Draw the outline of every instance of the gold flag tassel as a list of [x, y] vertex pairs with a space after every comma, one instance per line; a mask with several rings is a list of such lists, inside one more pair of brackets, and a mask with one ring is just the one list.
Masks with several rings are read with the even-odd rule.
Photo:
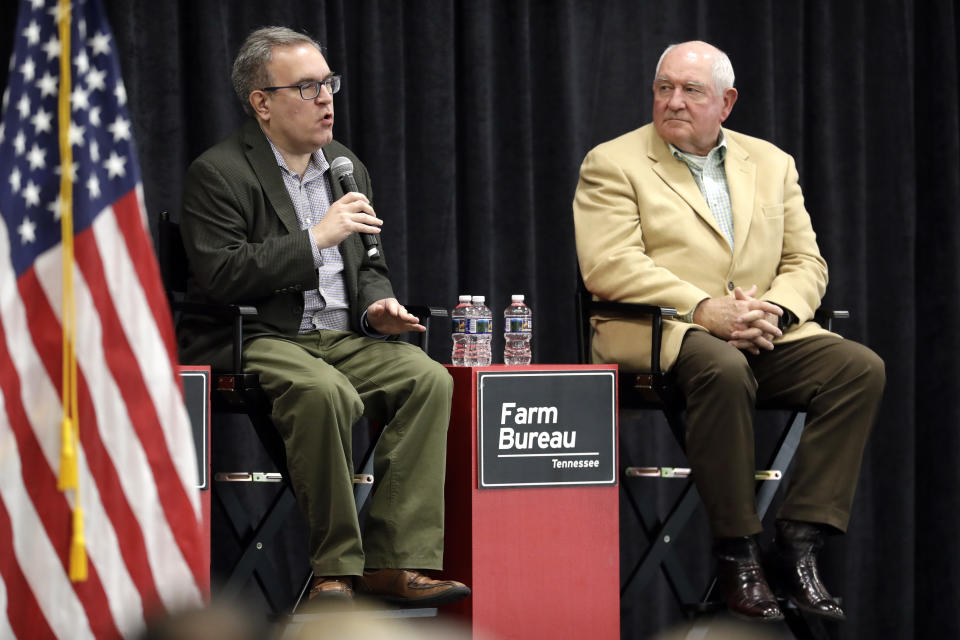
[[77, 391], [77, 366], [75, 346], [76, 328], [73, 281], [74, 259], [74, 235], [72, 213], [72, 149], [69, 139], [69, 131], [71, 120], [71, 41], [71, 0], [58, 0], [58, 26], [61, 49], [60, 62], [60, 83], [58, 101], [58, 124], [61, 172], [60, 195], [63, 266], [63, 302], [62, 306], [63, 352], [62, 398], [63, 416], [61, 427], [62, 446], [58, 483], [59, 490], [74, 489], [74, 504], [68, 566], [69, 579], [73, 582], [86, 581], [88, 574], [87, 557], [85, 548], [84, 519], [80, 501], [79, 466], [79, 419]]
[[88, 574], [87, 557], [85, 547], [84, 525], [83, 512], [78, 500], [75, 502], [73, 514], [73, 529], [70, 547], [69, 562], [69, 577], [72, 582], [77, 582], [86, 581]]

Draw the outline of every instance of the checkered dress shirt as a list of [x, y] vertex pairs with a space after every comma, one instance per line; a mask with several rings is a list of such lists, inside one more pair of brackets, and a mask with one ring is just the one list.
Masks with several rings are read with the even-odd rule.
[[734, 246], [734, 231], [732, 213], [732, 208], [725, 171], [725, 155], [727, 149], [724, 136], [721, 130], [720, 142], [704, 157], [683, 152], [671, 144], [669, 146], [675, 157], [687, 165], [720, 228], [733, 251]]
[[[314, 263], [318, 270], [318, 288], [304, 292], [304, 311], [299, 332], [304, 333], [320, 329], [349, 330], [349, 307], [343, 275], [343, 261], [337, 246], [319, 249], [311, 236], [310, 240], [313, 253]], [[302, 180], [299, 175], [288, 168], [282, 155], [268, 138], [296, 212], [300, 228], [305, 230], [320, 222], [331, 205], [332, 197], [328, 172], [329, 166], [324, 155], [318, 150], [313, 153]]]

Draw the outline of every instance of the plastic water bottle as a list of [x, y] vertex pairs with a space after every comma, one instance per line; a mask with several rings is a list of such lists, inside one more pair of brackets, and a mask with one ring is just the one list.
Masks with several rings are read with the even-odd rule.
[[478, 355], [478, 349], [476, 329], [476, 321], [477, 307], [472, 302], [466, 309], [465, 353], [464, 354], [464, 366], [479, 366]]
[[452, 356], [451, 361], [454, 366], [465, 366], [467, 358], [467, 345], [469, 329], [468, 313], [471, 307], [471, 295], [460, 295], [458, 304], [451, 313], [452, 325]]
[[491, 309], [485, 305], [485, 296], [472, 296], [473, 313], [471, 320], [471, 326], [475, 347], [475, 366], [489, 366], [492, 361], [492, 352], [491, 345], [493, 317]]
[[525, 304], [523, 295], [516, 294], [511, 297], [512, 303], [504, 310], [504, 363], [508, 365], [525, 365], [531, 363], [532, 353], [531, 348], [532, 326], [532, 310]]

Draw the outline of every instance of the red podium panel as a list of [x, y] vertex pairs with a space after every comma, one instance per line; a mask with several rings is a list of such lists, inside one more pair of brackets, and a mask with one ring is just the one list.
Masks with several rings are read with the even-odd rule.
[[470, 621], [474, 636], [502, 639], [561, 638], [619, 638], [619, 526], [618, 485], [478, 488], [478, 371], [537, 371], [616, 370], [615, 366], [536, 365], [532, 366], [448, 367], [455, 384], [448, 440], [444, 575], [466, 582], [472, 589], [472, 597], [442, 609]]

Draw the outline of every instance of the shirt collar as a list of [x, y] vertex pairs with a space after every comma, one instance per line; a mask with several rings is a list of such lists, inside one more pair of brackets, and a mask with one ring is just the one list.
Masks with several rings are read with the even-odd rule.
[[[327, 171], [329, 165], [326, 158], [321, 149], [317, 149], [311, 154], [311, 158], [303, 177], [303, 182], [306, 182], [317, 177]], [[298, 176], [288, 167], [282, 155], [269, 137], [267, 137], [268, 142], [277, 162], [278, 166], [285, 172], [289, 174]]]
[[717, 145], [709, 152], [707, 156], [700, 156], [682, 151], [669, 142], [668, 146], [674, 157], [688, 165], [692, 165], [698, 169], [702, 169], [707, 164], [712, 162], [717, 164], [724, 163], [727, 147], [725, 135], [721, 128]]

